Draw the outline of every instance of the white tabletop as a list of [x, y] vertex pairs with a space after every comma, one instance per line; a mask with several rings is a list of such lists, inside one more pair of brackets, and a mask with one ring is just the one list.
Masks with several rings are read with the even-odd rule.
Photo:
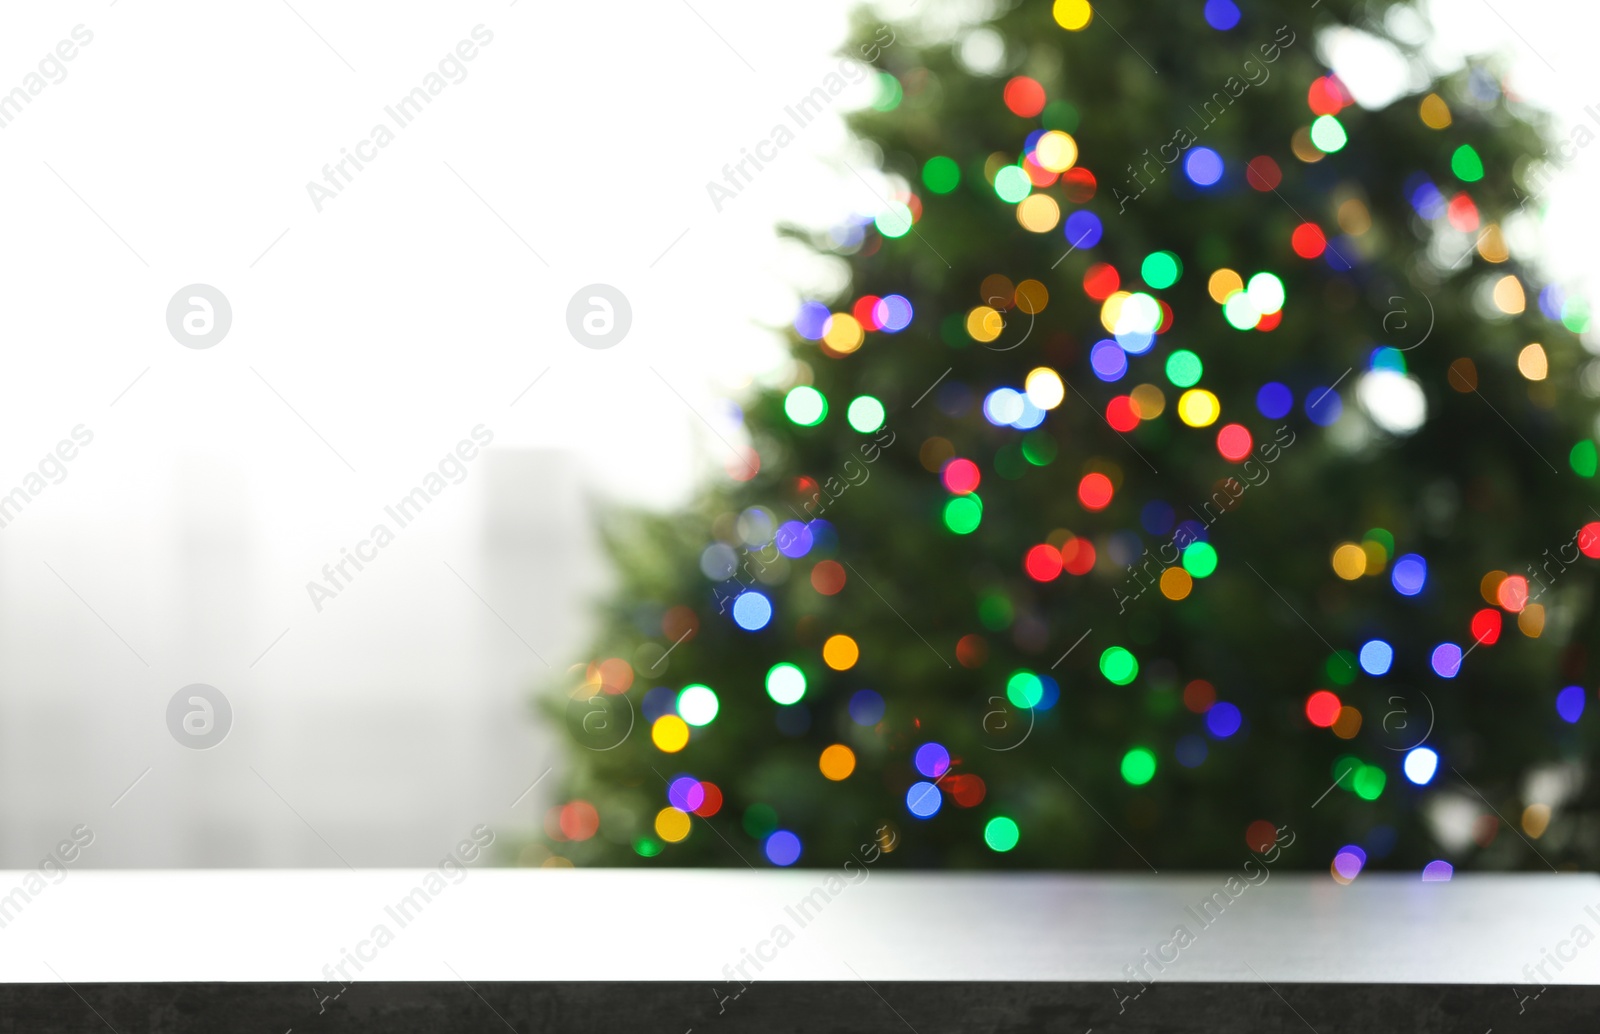
[[[401, 911], [400, 904], [428, 875], [407, 870], [321, 871], [75, 871], [22, 902], [3, 888], [26, 887], [27, 874], [0, 871], [0, 982], [327, 981], [342, 961], [349, 979], [411, 981], [728, 980], [742, 962], [749, 978], [762, 980], [1125, 981], [1129, 965], [1161, 981], [1528, 983], [1542, 961], [1546, 983], [1600, 983], [1600, 879], [1593, 875], [1462, 875], [1449, 882], [1422, 883], [1416, 875], [1365, 873], [1347, 887], [1324, 875], [1271, 874], [1265, 883], [1224, 885], [1230, 876], [918, 874], [874, 872], [835, 870], [470, 870], [455, 883], [435, 875], [433, 895]], [[1197, 911], [1215, 893], [1225, 902], [1206, 926]]]

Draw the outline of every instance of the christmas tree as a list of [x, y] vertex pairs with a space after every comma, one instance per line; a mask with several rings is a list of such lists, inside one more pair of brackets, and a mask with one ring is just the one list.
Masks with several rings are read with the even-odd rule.
[[1318, 56], [1318, 34], [1347, 25], [1409, 53], [1416, 13], [1378, 1], [1201, 0], [1161, 6], [1029, 0], [954, 35], [863, 20], [849, 54], [874, 66], [878, 100], [851, 120], [897, 188], [871, 220], [828, 234], [792, 231], [851, 267], [848, 294], [805, 301], [794, 322], [788, 386], [742, 400], [749, 447], [687, 512], [614, 520], [610, 542], [622, 579], [591, 662], [569, 673], [552, 707], [571, 735], [570, 768], [543, 841], [556, 864], [1088, 868], [1235, 867], [1256, 850], [1348, 883], [1367, 864], [1447, 878], [1453, 866], [1542, 869], [1600, 862], [1593, 796], [1576, 776], [1593, 738], [1583, 712], [1596, 683], [1596, 365], [1583, 346], [1587, 310], [1532, 270], [1546, 174], [1540, 122], [1485, 65], [1471, 66], [1378, 109], [1364, 109]]

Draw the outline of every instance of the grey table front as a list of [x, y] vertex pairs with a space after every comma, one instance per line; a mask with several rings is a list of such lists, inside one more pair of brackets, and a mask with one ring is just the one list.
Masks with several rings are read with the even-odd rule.
[[[181, 1031], [456, 1030], [579, 1031], [645, 1027], [671, 1033], [751, 1030], [1011, 1030], [1128, 1032], [1165, 1030], [1484, 1031], [1600, 1030], [1600, 876], [1462, 875], [1445, 883], [1371, 872], [1342, 887], [1326, 876], [1252, 870], [1208, 875], [909, 874], [845, 869], [755, 872], [594, 870], [75, 872], [35, 893], [0, 898], [0, 1029]], [[24, 873], [0, 873], [0, 887], [29, 887]]]

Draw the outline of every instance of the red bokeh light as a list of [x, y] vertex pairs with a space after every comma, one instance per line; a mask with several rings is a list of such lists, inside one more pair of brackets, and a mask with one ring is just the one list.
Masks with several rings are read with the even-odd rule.
[[574, 841], [587, 840], [595, 835], [599, 826], [599, 815], [593, 805], [583, 800], [574, 800], [561, 808], [559, 816], [559, 828], [566, 839]]
[[1218, 451], [1225, 459], [1235, 463], [1241, 462], [1249, 456], [1253, 447], [1253, 441], [1250, 432], [1242, 425], [1236, 423], [1226, 425], [1219, 430], [1216, 441]]
[[1078, 497], [1082, 505], [1088, 510], [1097, 511], [1104, 509], [1112, 501], [1114, 490], [1110, 479], [1101, 473], [1091, 473], [1082, 478], [1078, 487]]
[[1024, 560], [1024, 567], [1028, 575], [1036, 581], [1047, 582], [1059, 577], [1063, 568], [1062, 556], [1058, 550], [1046, 544], [1033, 546], [1027, 553]]
[[1009, 80], [1004, 89], [1004, 103], [1014, 114], [1026, 118], [1032, 118], [1040, 114], [1046, 104], [1046, 94], [1044, 88], [1038, 81], [1026, 76], [1019, 76]]
[[941, 477], [947, 490], [954, 494], [965, 495], [974, 492], [980, 484], [981, 472], [973, 461], [963, 458], [956, 458], [947, 462], [942, 469]]
[[1478, 229], [1480, 221], [1478, 210], [1470, 196], [1463, 192], [1451, 199], [1448, 206], [1448, 219], [1452, 227], [1462, 232], [1471, 232]]
[[1331, 727], [1337, 719], [1342, 708], [1342, 703], [1337, 695], [1327, 690], [1317, 690], [1308, 697], [1305, 706], [1306, 717], [1313, 725], [1324, 728]]
[[1192, 681], [1185, 686], [1183, 693], [1183, 703], [1191, 711], [1198, 714], [1207, 712], [1215, 702], [1216, 695], [1214, 686], [1206, 680], [1198, 679]]
[[1308, 90], [1307, 102], [1310, 109], [1316, 115], [1336, 115], [1350, 100], [1343, 86], [1336, 77], [1330, 75], [1319, 78], [1312, 83]]
[[838, 562], [831, 560], [824, 560], [814, 565], [810, 576], [811, 584], [818, 593], [828, 596], [835, 595], [843, 589], [847, 580], [845, 569]]
[[704, 794], [704, 799], [700, 806], [694, 810], [694, 814], [708, 818], [718, 813], [723, 805], [723, 795], [720, 789], [716, 784], [702, 780], [700, 784]]
[[1088, 574], [1094, 567], [1096, 559], [1096, 552], [1092, 543], [1087, 538], [1073, 537], [1061, 546], [1063, 569], [1076, 576]]
[[1281, 170], [1275, 160], [1264, 155], [1253, 159], [1247, 164], [1246, 171], [1247, 182], [1254, 189], [1261, 192], [1271, 191], [1281, 184], [1282, 176]]
[[1264, 853], [1271, 848], [1276, 841], [1277, 830], [1272, 822], [1265, 820], [1258, 820], [1249, 824], [1245, 833], [1246, 843], [1250, 850], [1260, 853]]
[[1528, 583], [1526, 578], [1520, 575], [1510, 575], [1500, 582], [1496, 595], [1500, 606], [1512, 613], [1518, 613], [1526, 606], [1528, 599]]
[[1114, 430], [1124, 433], [1134, 430], [1140, 422], [1140, 418], [1134, 407], [1131, 397], [1126, 395], [1119, 395], [1111, 399], [1107, 404], [1105, 412], [1106, 420]]
[[1075, 204], [1084, 204], [1093, 198], [1097, 189], [1097, 179], [1091, 171], [1081, 166], [1075, 166], [1062, 174], [1061, 181], [1067, 200]]
[[963, 773], [944, 780], [943, 787], [958, 806], [965, 808], [975, 807], [982, 802], [986, 794], [986, 786], [984, 780], [975, 774]]
[[975, 634], [968, 634], [959, 639], [956, 646], [956, 655], [958, 660], [965, 668], [974, 669], [979, 667], [988, 659], [988, 649], [986, 641], [982, 636]]
[[1485, 608], [1475, 613], [1471, 622], [1471, 633], [1474, 640], [1481, 645], [1493, 645], [1498, 641], [1502, 628], [1502, 617], [1500, 612], [1492, 608]]
[[876, 318], [875, 311], [878, 304], [881, 300], [877, 295], [866, 295], [856, 301], [852, 309], [852, 315], [866, 330], [876, 331], [881, 329], [881, 325]]
[[1084, 274], [1083, 283], [1084, 290], [1087, 296], [1098, 301], [1104, 301], [1120, 287], [1120, 276], [1114, 267], [1105, 263], [1096, 263], [1088, 268]]
[[1296, 255], [1305, 259], [1314, 259], [1322, 255], [1326, 248], [1326, 238], [1321, 228], [1311, 223], [1303, 223], [1296, 227], [1291, 236], [1291, 246]]

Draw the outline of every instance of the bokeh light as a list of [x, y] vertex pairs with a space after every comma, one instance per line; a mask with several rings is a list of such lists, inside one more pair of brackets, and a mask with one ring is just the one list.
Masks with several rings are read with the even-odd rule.
[[934, 783], [926, 781], [917, 781], [908, 789], [905, 798], [906, 807], [915, 817], [923, 819], [930, 818], [940, 810], [942, 803], [942, 795]]
[[1157, 766], [1155, 755], [1147, 749], [1138, 747], [1125, 752], [1120, 764], [1120, 774], [1127, 783], [1134, 786], [1141, 786], [1149, 783], [1155, 774]]
[[854, 752], [845, 744], [833, 744], [823, 750], [819, 759], [819, 768], [824, 777], [832, 781], [842, 781], [852, 774], [856, 766], [856, 758]]
[[802, 845], [800, 838], [792, 832], [780, 829], [775, 831], [768, 836], [763, 846], [764, 853], [769, 861], [776, 866], [785, 867], [793, 865], [801, 857]]
[[801, 669], [791, 663], [784, 662], [772, 666], [766, 675], [765, 684], [767, 694], [776, 703], [782, 705], [791, 705], [797, 703], [804, 697], [807, 687], [807, 680]]
[[842, 634], [836, 634], [829, 637], [824, 644], [822, 653], [824, 661], [829, 667], [837, 671], [847, 670], [854, 666], [859, 658], [860, 653], [858, 645], [852, 637]]
[[675, 713], [660, 716], [652, 725], [651, 730], [652, 743], [660, 750], [666, 753], [675, 753], [682, 750], [689, 741], [689, 725]]
[[1438, 767], [1438, 755], [1433, 749], [1423, 746], [1418, 746], [1409, 751], [1405, 756], [1402, 767], [1404, 774], [1409, 781], [1417, 785], [1426, 785], [1433, 779]]
[[1008, 817], [996, 816], [988, 821], [985, 825], [983, 834], [985, 843], [992, 850], [1003, 853], [1012, 850], [1020, 841], [1020, 832], [1017, 823]]
[[950, 755], [945, 747], [937, 743], [924, 743], [913, 754], [913, 765], [919, 773], [931, 779], [943, 776], [950, 766]]
[[678, 693], [676, 704], [678, 715], [691, 726], [702, 727], [710, 724], [717, 716], [720, 706], [717, 695], [710, 687], [700, 684], [691, 684]]

